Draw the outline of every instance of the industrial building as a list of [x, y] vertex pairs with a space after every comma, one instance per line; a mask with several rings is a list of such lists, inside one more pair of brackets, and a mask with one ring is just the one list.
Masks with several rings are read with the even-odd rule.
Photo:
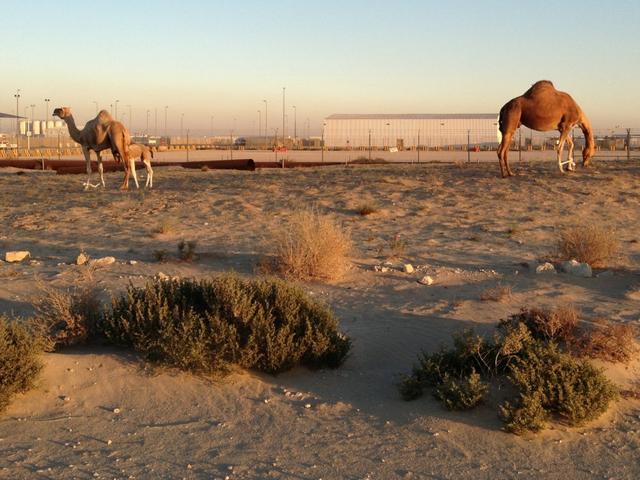
[[490, 114], [335, 114], [326, 118], [324, 124], [324, 140], [326, 148], [339, 149], [364, 149], [370, 146], [375, 149], [413, 149], [419, 145], [421, 149], [436, 149], [469, 144], [475, 147], [488, 146], [495, 147], [497, 141], [498, 113]]

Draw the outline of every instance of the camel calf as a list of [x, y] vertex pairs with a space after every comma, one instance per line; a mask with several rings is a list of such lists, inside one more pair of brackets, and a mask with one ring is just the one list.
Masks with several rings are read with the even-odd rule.
[[128, 149], [129, 159], [129, 166], [125, 165], [125, 176], [122, 188], [128, 189], [129, 178], [129, 174], [132, 173], [136, 188], [139, 188], [136, 172], [135, 163], [136, 159], [140, 158], [144, 164], [146, 169], [147, 175], [145, 186], [145, 188], [153, 188], [153, 171], [151, 165], [151, 160], [154, 157], [152, 148], [141, 144], [133, 143], [130, 144]]

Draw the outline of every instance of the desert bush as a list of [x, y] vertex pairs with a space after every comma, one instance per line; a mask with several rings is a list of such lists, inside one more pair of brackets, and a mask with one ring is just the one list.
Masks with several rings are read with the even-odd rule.
[[0, 314], [0, 412], [4, 410], [14, 395], [29, 390], [33, 384], [42, 367], [40, 356], [43, 350], [43, 345], [40, 337], [27, 329], [24, 325], [15, 320], [11, 320]]
[[177, 223], [174, 219], [170, 217], [166, 217], [161, 220], [156, 230], [156, 233], [162, 234], [166, 235], [172, 232], [176, 229]]
[[178, 256], [182, 261], [189, 262], [195, 260], [196, 256], [195, 252], [197, 245], [197, 241], [189, 241], [181, 240], [178, 244], [177, 248], [178, 250]]
[[555, 340], [561, 337], [559, 328], [548, 329], [547, 319], [540, 324], [540, 318], [548, 319], [549, 315], [532, 314], [532, 310], [524, 310], [501, 323], [491, 339], [484, 338], [469, 330], [454, 334], [453, 346], [431, 354], [420, 354], [418, 363], [410, 376], [405, 376], [399, 386], [400, 393], [405, 400], [412, 400], [422, 395], [425, 389], [431, 389], [434, 395], [448, 409], [462, 410], [472, 408], [485, 399], [491, 379], [506, 378], [511, 383], [513, 396], [498, 407], [507, 431], [519, 434], [543, 429], [548, 419], [554, 418], [571, 425], [579, 425], [600, 416], [617, 394], [615, 387], [604, 377], [603, 373], [586, 361], [577, 359], [561, 350]]
[[510, 286], [506, 285], [495, 285], [497, 286], [488, 288], [482, 292], [480, 296], [480, 300], [484, 301], [503, 302], [511, 298], [512, 294], [512, 290]]
[[356, 207], [356, 211], [359, 215], [363, 216], [367, 216], [375, 213], [379, 211], [376, 205], [372, 203], [368, 202], [364, 202], [362, 203]]
[[341, 277], [347, 269], [349, 264], [348, 257], [352, 247], [350, 236], [331, 216], [321, 214], [315, 210], [302, 210], [293, 214], [289, 222], [276, 233], [275, 243], [276, 247], [275, 267], [281, 274], [298, 279], [310, 279], [315, 278], [333, 280]]
[[625, 362], [629, 361], [637, 350], [637, 345], [635, 340], [637, 332], [633, 325], [627, 324], [615, 323], [602, 319], [596, 319], [590, 327], [584, 329], [571, 341], [570, 346], [571, 351], [577, 355], [592, 358], [600, 359], [612, 362]]
[[129, 287], [125, 294], [113, 300], [111, 309], [105, 314], [102, 328], [108, 339], [115, 343], [132, 347], [150, 361], [195, 372], [224, 374], [234, 365], [272, 373], [281, 372], [299, 364], [314, 368], [336, 368], [344, 361], [350, 348], [350, 339], [338, 331], [338, 321], [329, 309], [308, 297], [301, 289], [281, 280], [266, 279], [247, 281], [230, 274], [196, 282], [191, 280], [152, 281], [143, 288]]
[[102, 305], [99, 299], [97, 287], [92, 283], [75, 287], [69, 290], [62, 290], [46, 287], [41, 287], [41, 297], [37, 298], [34, 304], [36, 315], [31, 321], [35, 332], [43, 338], [46, 351], [53, 351], [63, 347], [86, 343], [89, 338], [96, 333], [96, 326], [100, 318], [102, 310]]
[[388, 252], [391, 257], [398, 257], [402, 256], [405, 252], [407, 247], [407, 241], [398, 233], [389, 239], [387, 246]]
[[568, 260], [575, 259], [580, 262], [585, 262], [594, 267], [606, 267], [617, 256], [619, 248], [619, 243], [616, 236], [612, 231], [594, 224], [588, 224], [564, 229], [560, 233], [557, 248], [557, 256], [563, 260]]
[[[555, 343], [536, 340], [528, 345], [517, 359], [510, 365], [508, 377], [518, 391], [518, 398], [514, 404], [507, 403], [500, 409], [508, 430], [519, 434], [525, 429], [537, 431], [536, 425], [544, 425], [543, 418], [553, 415], [572, 426], [580, 425], [599, 416], [606, 411], [611, 400], [616, 397], [617, 391], [613, 384], [604, 376], [602, 372], [586, 361], [577, 360], [567, 353], [561, 352]], [[546, 412], [543, 416], [540, 412], [540, 407]], [[525, 428], [528, 423], [533, 428]]]
[[152, 254], [153, 258], [158, 262], [163, 263], [167, 261], [169, 257], [169, 253], [164, 249], [157, 249], [152, 252]]
[[566, 342], [572, 338], [578, 324], [579, 316], [578, 312], [573, 306], [564, 306], [554, 309], [543, 309], [537, 308], [523, 309], [517, 314], [513, 315], [506, 320], [501, 321], [501, 326], [523, 323], [530, 331], [535, 338], [546, 340], [550, 340]]

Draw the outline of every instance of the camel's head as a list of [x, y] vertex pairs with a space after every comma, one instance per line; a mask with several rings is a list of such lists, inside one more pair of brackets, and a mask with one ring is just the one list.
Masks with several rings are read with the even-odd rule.
[[53, 115], [53, 116], [57, 116], [62, 119], [64, 119], [70, 116], [71, 116], [71, 109], [68, 107], [59, 107], [54, 110]]
[[587, 143], [583, 149], [582, 153], [583, 159], [582, 165], [585, 167], [588, 166], [591, 158], [594, 154], [595, 148], [593, 144], [593, 142], [587, 142]]

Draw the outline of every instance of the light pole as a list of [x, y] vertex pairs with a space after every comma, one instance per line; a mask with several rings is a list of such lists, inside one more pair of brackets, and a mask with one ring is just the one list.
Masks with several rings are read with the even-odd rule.
[[214, 130], [213, 125], [214, 127], [214, 117], [212, 114], [210, 117], [210, 135], [212, 140], [212, 144], [213, 144]]
[[283, 124], [282, 137], [283, 147], [285, 144], [285, 97], [286, 87], [283, 87], [282, 106], [283, 117], [282, 118]]
[[390, 124], [388, 121], [386, 124], [386, 139], [387, 149], [390, 150], [390, 140], [389, 136]]
[[369, 163], [371, 163], [371, 129], [369, 129], [368, 132], [368, 145], [369, 159]]
[[156, 106], [154, 110], [155, 110], [154, 131], [154, 136], [157, 137], [158, 115], [158, 110]]
[[294, 148], [297, 144], [297, 108], [294, 104], [292, 107], [294, 111]]
[[97, 101], [93, 101], [93, 102], [95, 105], [95, 110], [96, 116], [98, 115], [99, 107], [98, 103]]
[[267, 144], [268, 126], [268, 103], [266, 99], [263, 100], [263, 101], [265, 105], [265, 128], [264, 132], [265, 142], [265, 149], [267, 148]]
[[133, 121], [132, 112], [132, 108], [131, 104], [127, 104], [129, 105], [125, 105], [128, 107], [129, 117], [130, 128], [133, 133]]
[[115, 119], [118, 120], [118, 106], [119, 100], [116, 99], [115, 102]]
[[[45, 109], [45, 114], [44, 118], [45, 124], [45, 129], [47, 126], [49, 107], [50, 98], [45, 98], [44, 101], [46, 106]], [[43, 133], [44, 135], [44, 132], [40, 132]]]
[[13, 96], [16, 98], [16, 147], [19, 148], [19, 136], [20, 130], [19, 123], [20, 125], [19, 106], [19, 100], [21, 96], [20, 93], [21, 89], [17, 89], [17, 93]]
[[146, 136], [149, 137], [149, 127], [150, 115], [150, 111], [148, 108], [146, 111]]
[[261, 137], [261, 110], [257, 110], [257, 112], [259, 115], [259, 121], [258, 125], [259, 127], [258, 134], [258, 138]]
[[167, 116], [168, 106], [165, 106], [164, 108], [165, 112], [164, 119], [164, 137], [167, 137]]
[[181, 113], [180, 122], [180, 138], [182, 142], [183, 132], [183, 127], [184, 113]]
[[326, 122], [323, 122], [322, 132], [321, 137], [321, 162], [324, 162], [324, 136], [325, 132]]
[[418, 129], [417, 138], [417, 163], [420, 163], [420, 129]]

